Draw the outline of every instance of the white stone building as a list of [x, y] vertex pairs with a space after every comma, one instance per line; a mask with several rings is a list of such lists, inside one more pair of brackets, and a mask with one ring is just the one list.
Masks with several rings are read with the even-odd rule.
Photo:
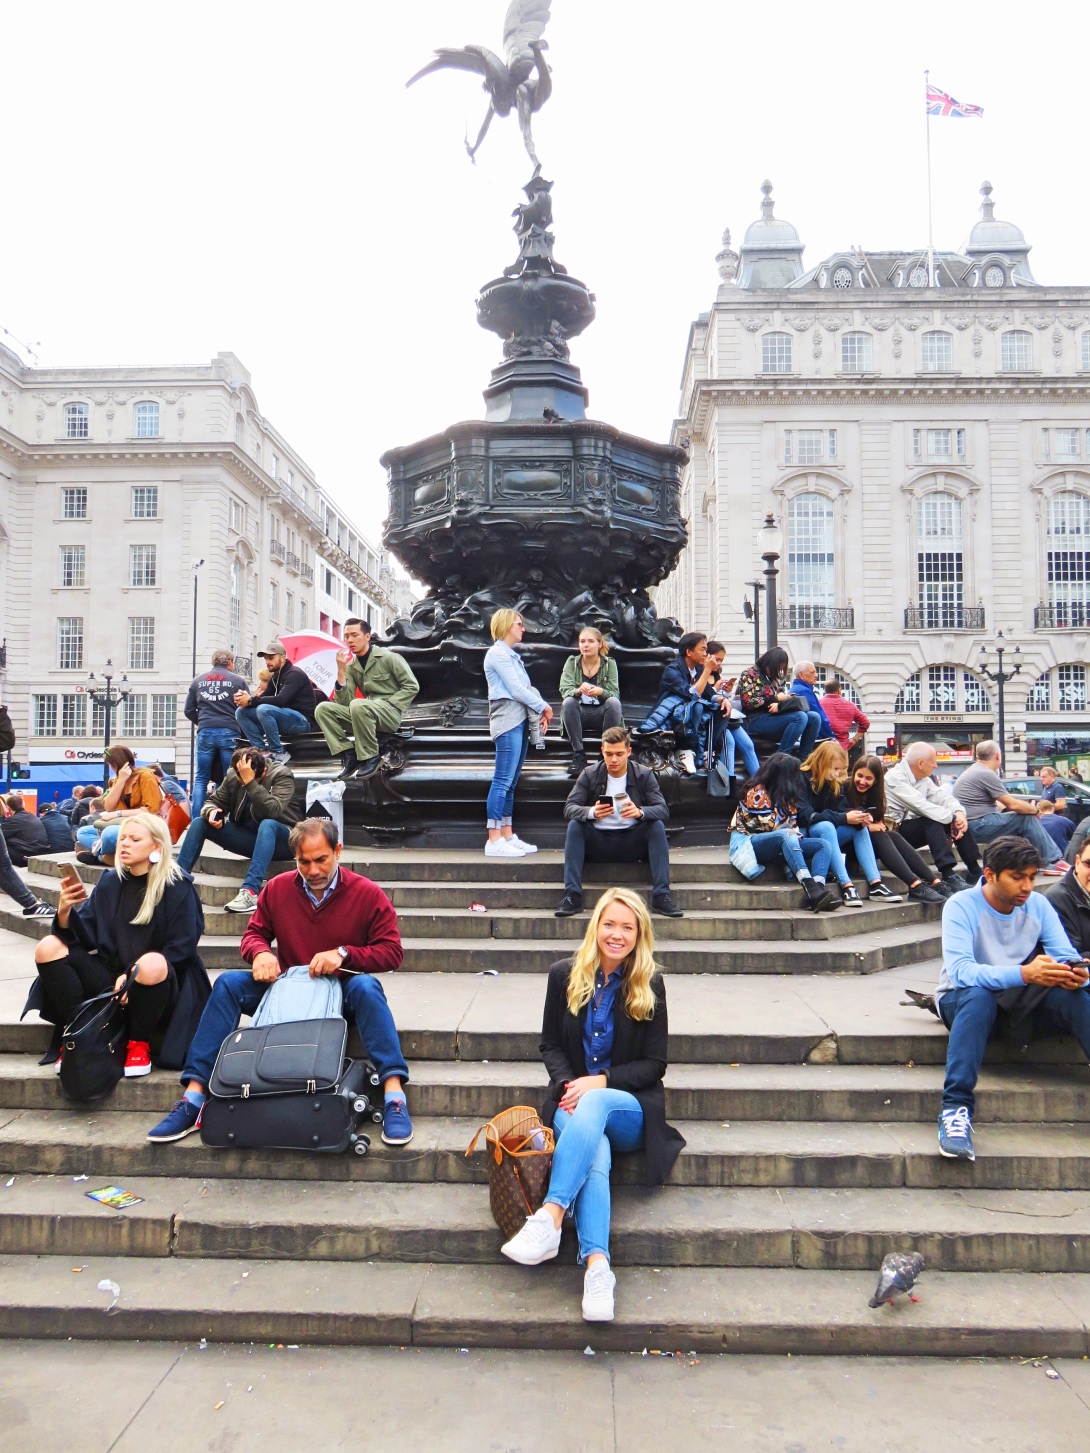
[[245, 675], [260, 665], [253, 654], [278, 633], [325, 625], [338, 634], [347, 614], [369, 612], [378, 629], [395, 616], [397, 585], [386, 554], [372, 547], [319, 487], [312, 471], [261, 412], [247, 370], [233, 354], [220, 352], [208, 367], [163, 368], [37, 369], [0, 345], [0, 636], [5, 639], [3, 695], [17, 733], [16, 758], [33, 762], [95, 761], [101, 754], [103, 718], [83, 690], [89, 671], [101, 676], [108, 658], [132, 688], [112, 733], [141, 753], [189, 772], [189, 726], [180, 712], [193, 669], [193, 578], [197, 578], [196, 657], [200, 669], [217, 646], [233, 647]]
[[992, 669], [997, 630], [1023, 667], [1005, 689], [1008, 771], [1050, 759], [1090, 767], [1086, 665], [1090, 636], [1090, 286], [1042, 286], [1032, 276], [1023, 232], [995, 218], [990, 185], [965, 252], [869, 252], [853, 247], [806, 269], [796, 228], [775, 216], [767, 182], [761, 213], [735, 254], [725, 233], [716, 303], [690, 329], [674, 443], [688, 441], [692, 457], [683, 485], [691, 539], [678, 568], [656, 593], [659, 610], [725, 640], [731, 670], [752, 659], [753, 628], [742, 612], [751, 580], [763, 578], [757, 534], [769, 510], [784, 536], [778, 576], [780, 640], [795, 659], [809, 658], [853, 687], [873, 725], [867, 742], [878, 751], [922, 736], [949, 745], [952, 762], [996, 728], [997, 688], [978, 671], [983, 646]]

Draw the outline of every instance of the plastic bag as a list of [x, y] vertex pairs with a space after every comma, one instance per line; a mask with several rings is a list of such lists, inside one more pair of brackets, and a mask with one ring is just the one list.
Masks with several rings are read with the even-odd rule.
[[[344, 830], [343, 798], [346, 787], [345, 781], [307, 780], [306, 801], [307, 816], [327, 816], [333, 821], [337, 828], [340, 839], [343, 844]], [[318, 811], [310, 810], [317, 805]]]

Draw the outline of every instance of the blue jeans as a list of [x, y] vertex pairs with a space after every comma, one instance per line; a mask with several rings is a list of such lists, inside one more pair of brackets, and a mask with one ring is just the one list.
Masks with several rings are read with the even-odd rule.
[[875, 883], [880, 877], [871, 840], [871, 835], [866, 827], [836, 826], [827, 820], [810, 823], [807, 831], [809, 836], [823, 839], [829, 845], [830, 863], [839, 884], [846, 885], [852, 881], [841, 849], [849, 844], [853, 847], [860, 867], [869, 883]]
[[752, 835], [750, 840], [757, 862], [765, 866], [781, 860], [786, 863], [792, 874], [799, 880], [812, 875], [824, 879], [827, 874], [830, 861], [829, 843], [824, 838], [807, 836], [802, 838], [796, 833], [782, 829], [774, 831]]
[[500, 734], [495, 740], [495, 767], [487, 798], [487, 825], [489, 829], [498, 829], [512, 822], [515, 789], [524, 763], [528, 747], [528, 723], [524, 721], [520, 725]]
[[1016, 836], [1025, 838], [1035, 846], [1040, 856], [1042, 866], [1050, 866], [1063, 856], [1036, 817], [1012, 812], [995, 812], [973, 820], [969, 824], [973, 836], [978, 843], [987, 843], [1001, 836]]
[[759, 768], [759, 761], [751, 738], [741, 723], [730, 724], [728, 720], [727, 730], [724, 743], [727, 767], [730, 776], [735, 776], [736, 748], [741, 754], [747, 778], [754, 776]]
[[85, 823], [78, 828], [76, 834], [77, 843], [86, 851], [92, 851], [96, 843], [101, 841], [101, 856], [112, 856], [115, 852], [120, 829], [120, 822], [115, 822], [104, 826], [100, 835], [96, 827]]
[[273, 859], [290, 859], [291, 853], [289, 845], [290, 827], [274, 819], [263, 819], [255, 833], [226, 820], [219, 829], [210, 827], [205, 817], [197, 817], [190, 823], [177, 858], [178, 866], [192, 873], [206, 840], [210, 839], [228, 852], [250, 859], [250, 868], [241, 886], [256, 894], [261, 890]]
[[266, 704], [237, 709], [236, 716], [241, 731], [249, 743], [257, 749], [278, 752], [282, 750], [281, 734], [294, 737], [313, 730], [308, 719], [301, 712]]
[[804, 712], [798, 711], [785, 714], [762, 712], [747, 716], [745, 725], [750, 737], [760, 737], [777, 741], [779, 751], [791, 753], [801, 760], [808, 756], [816, 740], [822, 724], [822, 719], [816, 711]]
[[[941, 1017], [949, 1032], [942, 1109], [966, 1106], [972, 1116], [975, 1109], [974, 1089], [999, 1010], [997, 992], [987, 988], [974, 986], [953, 989], [943, 994], [938, 1002]], [[1053, 987], [1031, 1011], [1028, 1028], [1032, 1039], [1067, 1033], [1076, 1037], [1084, 1054], [1090, 1059], [1090, 992]]]
[[604, 1088], [587, 1091], [572, 1114], [558, 1108], [553, 1122], [557, 1137], [547, 1201], [565, 1210], [574, 1205], [574, 1215], [579, 1241], [580, 1262], [596, 1252], [609, 1257], [610, 1195], [610, 1175], [612, 1151], [629, 1152], [639, 1149], [644, 1140], [643, 1112], [637, 1099], [628, 1092]]
[[198, 816], [205, 801], [209, 781], [222, 782], [229, 767], [236, 737], [235, 731], [229, 728], [199, 729], [196, 734], [196, 759], [192, 799], [194, 816]]
[[[214, 983], [189, 1050], [186, 1067], [181, 1076], [182, 1084], [194, 1079], [206, 1089], [222, 1042], [238, 1028], [242, 1016], [254, 1014], [270, 984], [255, 981], [250, 970], [223, 972]], [[372, 1060], [381, 1079], [396, 1076], [407, 1083], [408, 1070], [403, 1057], [396, 1028], [381, 985], [375, 976], [357, 973], [342, 980], [345, 1017], [354, 1017], [365, 1054]]]

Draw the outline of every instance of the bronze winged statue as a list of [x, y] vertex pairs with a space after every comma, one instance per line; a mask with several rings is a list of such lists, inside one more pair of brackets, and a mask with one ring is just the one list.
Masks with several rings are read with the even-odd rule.
[[467, 136], [466, 147], [472, 161], [487, 134], [493, 115], [507, 116], [516, 108], [526, 149], [536, 168], [541, 166], [532, 137], [532, 117], [550, 96], [552, 88], [550, 73], [542, 54], [548, 47], [541, 38], [550, 17], [551, 0], [511, 0], [504, 24], [504, 60], [484, 46], [471, 45], [460, 49], [442, 48], [435, 52], [435, 58], [407, 82], [408, 87], [425, 75], [447, 68], [476, 72], [484, 77], [483, 89], [490, 95], [490, 104], [475, 143], [470, 147]]

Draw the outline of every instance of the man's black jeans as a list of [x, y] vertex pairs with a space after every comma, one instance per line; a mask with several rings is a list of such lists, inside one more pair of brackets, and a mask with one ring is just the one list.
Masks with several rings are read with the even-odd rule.
[[668, 843], [664, 823], [639, 821], [631, 828], [605, 830], [595, 826], [589, 821], [569, 821], [565, 844], [565, 893], [581, 894], [584, 861], [614, 863], [649, 862], [653, 896], [668, 893], [670, 888]]
[[904, 818], [896, 830], [913, 847], [920, 848], [925, 845], [929, 848], [936, 867], [943, 876], [955, 870], [956, 860], [954, 853], [955, 846], [974, 879], [980, 876], [979, 851], [971, 830], [967, 828], [964, 834], [951, 845], [948, 827], [932, 819], [924, 817]]

